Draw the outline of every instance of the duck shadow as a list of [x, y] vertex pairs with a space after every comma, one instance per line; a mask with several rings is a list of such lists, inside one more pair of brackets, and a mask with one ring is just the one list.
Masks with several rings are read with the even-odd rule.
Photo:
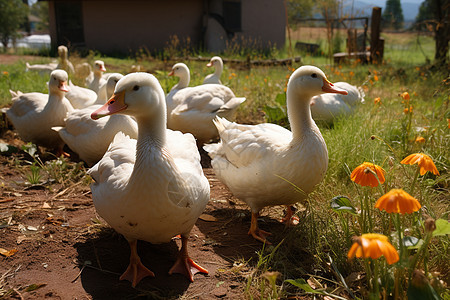
[[258, 264], [260, 254], [266, 255], [276, 251], [280, 263], [272, 265], [271, 269], [286, 273], [286, 265], [296, 268], [295, 272], [289, 272], [285, 275], [297, 276], [298, 270], [305, 272], [311, 272], [313, 256], [308, 250], [310, 245], [307, 232], [308, 228], [303, 213], [299, 214], [300, 224], [296, 226], [287, 226], [272, 214], [270, 215], [264, 215], [258, 219], [258, 225], [260, 229], [272, 233], [266, 239], [273, 244], [269, 245], [256, 240], [248, 234], [251, 221], [251, 215], [250, 210], [234, 208], [218, 208], [207, 212], [218, 220], [214, 222], [207, 222], [199, 219], [196, 224], [199, 229], [205, 236], [205, 242], [211, 244], [214, 252], [229, 261], [231, 265], [235, 262], [243, 259], [254, 267]]
[[[251, 215], [250, 210], [235, 208], [217, 208], [206, 213], [216, 218], [216, 221], [210, 222], [199, 219], [196, 224], [199, 229], [205, 236], [205, 243], [211, 245], [215, 253], [232, 262], [237, 259], [243, 259], [250, 262], [257, 258], [258, 253], [261, 249], [270, 247], [270, 246], [254, 239], [248, 232], [251, 221]], [[271, 242], [273, 246], [278, 244], [289, 229], [283, 224], [274, 218], [267, 216], [263, 216], [258, 219], [258, 225], [262, 230], [272, 233], [266, 239]]]
[[125, 280], [119, 280], [120, 275], [125, 271], [129, 263], [130, 249], [128, 243], [125, 238], [110, 228], [104, 228], [100, 232], [85, 240], [74, 245], [78, 253], [77, 259], [80, 265], [80, 277], [76, 280], [80, 280], [85, 291], [91, 295], [93, 299], [172, 299], [177, 298], [183, 294], [188, 288], [190, 283], [188, 279], [180, 274], [169, 275], [168, 272], [175, 261], [178, 253], [178, 246], [174, 240], [169, 243], [156, 245], [142, 241], [138, 241], [138, 253], [143, 264], [156, 274], [154, 278], [148, 277], [144, 278], [134, 289], [130, 282]]

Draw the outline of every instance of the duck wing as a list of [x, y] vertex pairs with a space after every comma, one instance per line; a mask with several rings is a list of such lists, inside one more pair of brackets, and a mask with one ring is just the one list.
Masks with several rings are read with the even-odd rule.
[[221, 140], [218, 144], [205, 145], [204, 149], [209, 153], [211, 157], [220, 156], [225, 159], [231, 164], [238, 168], [248, 166], [269, 156], [286, 147], [292, 139], [292, 133], [288, 130], [280, 126], [270, 123], [266, 123], [255, 125], [243, 125], [232, 122], [220, 117], [215, 117], [214, 122], [219, 132]]

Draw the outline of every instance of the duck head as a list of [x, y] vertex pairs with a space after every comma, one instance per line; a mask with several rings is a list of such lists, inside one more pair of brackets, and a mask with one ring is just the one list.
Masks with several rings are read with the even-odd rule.
[[95, 120], [108, 115], [119, 113], [132, 116], [138, 118], [150, 118], [166, 114], [165, 111], [165, 98], [163, 90], [157, 79], [152, 74], [138, 72], [128, 74], [118, 81], [113, 96], [102, 106], [91, 114], [91, 118]]
[[302, 66], [292, 73], [288, 82], [288, 90], [301, 92], [303, 94], [310, 100], [314, 96], [325, 93], [336, 93], [344, 95], [349, 93], [345, 90], [337, 87], [330, 82], [327, 78], [323, 71], [316, 67], [306, 65], [308, 66]]
[[64, 92], [68, 92], [69, 90], [67, 83], [68, 81], [68, 75], [66, 71], [59, 69], [53, 71], [50, 75], [50, 79], [48, 83], [49, 91], [52, 92], [57, 93]]

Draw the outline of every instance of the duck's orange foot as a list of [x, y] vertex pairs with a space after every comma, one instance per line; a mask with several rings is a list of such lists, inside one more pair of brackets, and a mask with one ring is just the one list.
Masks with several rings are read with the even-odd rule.
[[63, 148], [58, 148], [56, 151], [55, 155], [57, 156], [55, 157], [59, 157], [58, 158], [62, 156], [66, 158], [70, 158], [71, 155], [63, 150]]
[[201, 272], [199, 273], [209, 274], [208, 270], [202, 267], [193, 261], [192, 259], [185, 255], [180, 254], [177, 259], [177, 260], [170, 270], [169, 271], [170, 276], [174, 273], [179, 273], [185, 275], [191, 282], [195, 281], [193, 276], [197, 273]]
[[296, 215], [295, 217], [294, 214], [296, 210], [296, 208], [292, 206], [286, 206], [286, 211], [285, 215], [280, 221], [288, 226], [295, 226], [299, 224], [299, 219]]
[[283, 223], [287, 226], [295, 226], [299, 224], [299, 218], [296, 216], [292, 216], [292, 217], [288, 219], [288, 218], [284, 217], [279, 221]]
[[272, 233], [268, 232], [267, 232], [258, 228], [252, 230], [252, 227], [247, 234], [253, 236], [256, 240], [260, 241], [269, 245], [273, 244], [266, 239]]
[[148, 269], [141, 263], [140, 258], [139, 261], [135, 262], [130, 262], [130, 263], [126, 271], [121, 275], [120, 280], [127, 280], [131, 282], [132, 283], [132, 287], [134, 287], [144, 278], [149, 276], [151, 277], [155, 277], [154, 273]]

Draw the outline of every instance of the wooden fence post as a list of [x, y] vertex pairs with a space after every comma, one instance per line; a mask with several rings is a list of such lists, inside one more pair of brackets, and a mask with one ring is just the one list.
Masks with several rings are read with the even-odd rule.
[[380, 39], [381, 17], [381, 7], [373, 7], [371, 21], [371, 33], [370, 52], [370, 56], [372, 64], [377, 64], [382, 62], [382, 58], [384, 43]]

